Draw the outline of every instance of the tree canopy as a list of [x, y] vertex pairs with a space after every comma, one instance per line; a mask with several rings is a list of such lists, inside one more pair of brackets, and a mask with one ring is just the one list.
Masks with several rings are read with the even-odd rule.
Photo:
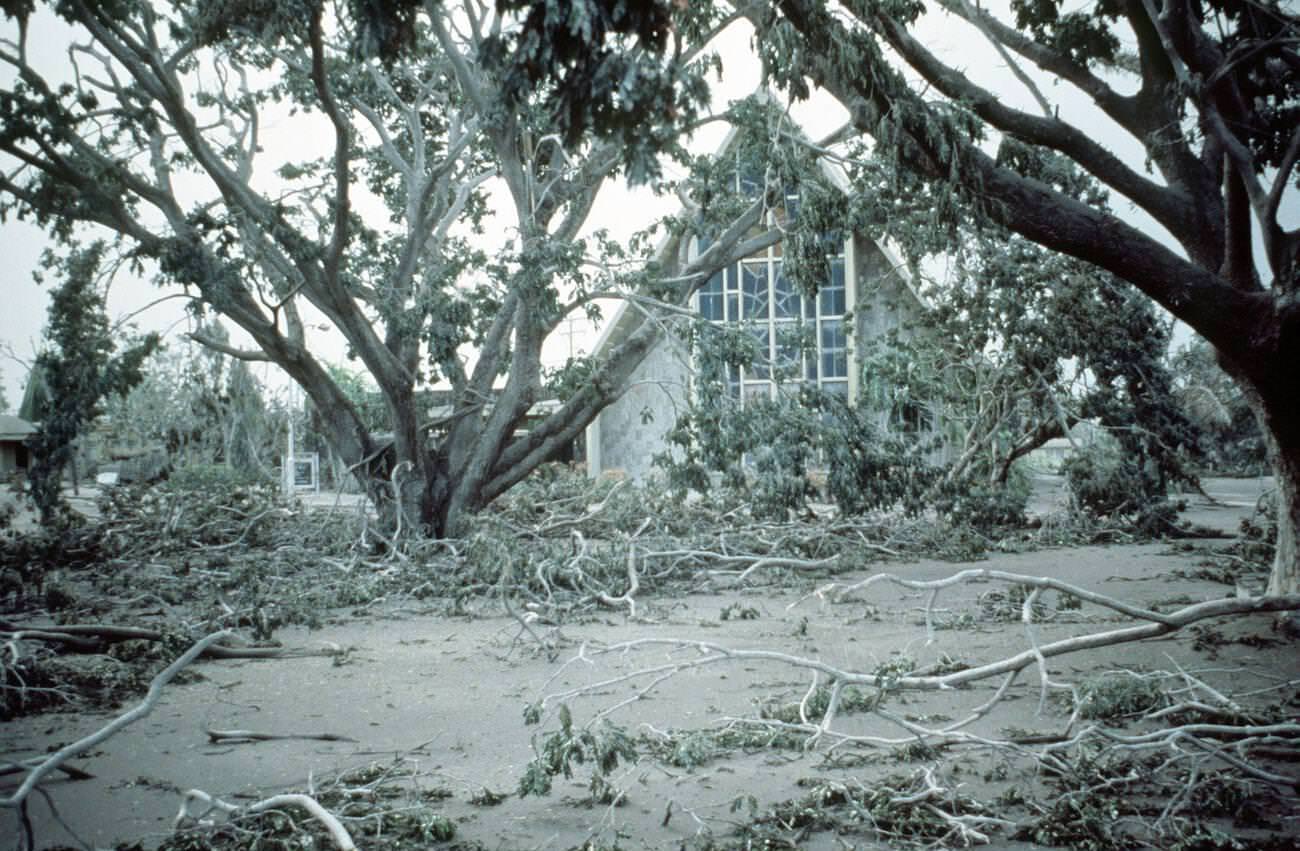
[[[588, 120], [565, 106], [572, 81], [534, 89], [524, 58], [567, 48], [536, 34], [556, 25], [509, 5], [267, 3], [52, 3], [80, 39], [69, 50], [75, 72], [36, 67], [26, 48], [27, 3], [5, 6], [18, 20], [18, 35], [0, 50], [15, 79], [0, 92], [0, 150], [16, 165], [0, 176], [0, 212], [33, 218], [59, 240], [75, 244], [90, 228], [107, 229], [124, 259], [191, 293], [199, 309], [217, 313], [254, 341], [247, 349], [200, 335], [202, 342], [240, 359], [274, 361], [307, 391], [329, 441], [391, 520], [443, 534], [571, 442], [612, 398], [663, 328], [651, 320], [598, 364], [558, 410], [524, 433], [519, 427], [542, 391], [542, 343], [571, 311], [594, 310], [597, 298], [636, 293], [648, 310], [679, 303], [713, 270], [778, 237], [762, 228], [762, 200], [729, 210], [708, 251], [692, 257], [684, 227], [670, 222], [658, 252], [651, 233], [623, 245], [593, 227], [590, 218], [601, 190], [625, 177], [652, 179], [662, 157], [686, 158], [681, 137], [704, 121], [705, 75], [717, 65], [707, 45], [735, 15], [703, 6], [673, 7], [671, 30], [609, 16], [590, 18], [591, 35], [627, 40], [607, 55], [568, 53], [562, 61], [596, 75], [602, 106]], [[322, 322], [338, 332], [384, 397], [387, 429], [375, 431], [314, 351], [308, 327]], [[450, 413], [434, 421], [417, 403], [417, 389], [436, 383], [450, 387]], [[271, 122], [293, 122], [302, 144], [286, 153], [267, 144]], [[508, 238], [486, 252], [488, 227]], [[654, 91], [658, 110], [647, 117], [643, 94]], [[653, 189], [669, 193], [675, 186], [656, 179]]]
[[[1283, 505], [1273, 592], [1295, 588], [1300, 497], [1300, 402], [1289, 365], [1298, 359], [1300, 231], [1285, 225], [1279, 211], [1294, 189], [1300, 151], [1297, 17], [1275, 0], [1105, 0], [1075, 8], [1053, 0], [989, 9], [959, 0], [836, 3], [786, 0], [740, 6], [576, 0], [558, 3], [317, 5], [268, 0], [255, 3], [61, 3], [55, 8], [88, 39], [71, 53], [84, 70], [70, 84], [44, 77], [28, 63], [23, 31], [0, 55], [18, 78], [0, 97], [0, 149], [22, 165], [0, 182], [7, 209], [32, 216], [66, 239], [81, 222], [104, 226], [255, 339], [257, 352], [283, 366], [328, 416], [331, 441], [373, 491], [438, 532], [503, 491], [574, 436], [614, 394], [659, 331], [652, 321], [591, 371], [589, 380], [527, 437], [515, 433], [540, 388], [540, 344], [563, 315], [609, 284], [678, 303], [714, 268], [775, 234], [747, 236], [764, 212], [758, 201], [723, 223], [708, 251], [691, 260], [682, 238], [661, 255], [581, 235], [600, 187], [621, 177], [654, 179], [653, 155], [679, 156], [681, 133], [703, 120], [710, 38], [737, 16], [749, 19], [766, 80], [798, 100], [820, 87], [842, 103], [852, 118], [840, 140], [860, 135], [876, 164], [854, 175], [850, 221], [909, 242], [897, 199], [927, 204], [919, 220], [934, 238], [986, 223], [1099, 268], [1134, 286], [1206, 337], [1246, 396], [1265, 434]], [[386, 398], [393, 427], [391, 446], [372, 435], [305, 344], [300, 312], [308, 303], [340, 331]], [[1027, 109], [981, 85], [919, 37], [926, 14], [946, 14], [989, 43], [1029, 95]], [[324, 155], [275, 162], [276, 180], [263, 177], [262, 126], [270, 107], [310, 114], [330, 140]], [[436, 377], [451, 383], [457, 403], [435, 442], [410, 405], [416, 385]], [[1145, 154], [1133, 163], [1047, 96], [1069, 90]], [[492, 258], [481, 255], [472, 238], [491, 213], [507, 217], [512, 240]], [[174, 189], [182, 172], [205, 181], [196, 203]], [[1130, 223], [1120, 209], [1141, 209], [1168, 238]], [[388, 209], [387, 225], [357, 213], [369, 197]], [[21, 18], [35, 4], [9, 3], [4, 10]], [[481, 353], [471, 365], [458, 355], [470, 343]]]
[[[901, 191], [886, 197], [925, 198], [929, 223], [940, 233], [965, 220], [993, 223], [1048, 249], [1091, 263], [1126, 281], [1195, 329], [1216, 348], [1222, 365], [1242, 388], [1264, 432], [1280, 495], [1280, 530], [1271, 593], [1297, 590], [1296, 528], [1300, 523], [1300, 407], [1291, 366], [1300, 356], [1300, 229], [1284, 224], [1283, 200], [1295, 197], [1300, 141], [1300, 56], [1295, 47], [1300, 19], [1282, 3], [1167, 0], [1086, 3], [1078, 8], [1058, 2], [1014, 2], [998, 12], [960, 0], [867, 3], [780, 0], [745, 9], [758, 31], [756, 43], [769, 78], [798, 99], [820, 86], [848, 108], [853, 129], [870, 138], [888, 165], [885, 174]], [[990, 43], [1035, 105], [1025, 110], [974, 80], [917, 37], [925, 13], [950, 15]], [[1131, 162], [1047, 96], [1047, 82], [1087, 99], [1100, 121], [1143, 151], [1145, 162]], [[1143, 211], [1170, 239], [1131, 224], [1118, 211], [1122, 203]], [[859, 192], [883, 227], [891, 224], [875, 193]], [[1079, 176], [1094, 180], [1101, 193], [1079, 193]], [[1263, 246], [1259, 265], [1251, 245], [1256, 239]]]

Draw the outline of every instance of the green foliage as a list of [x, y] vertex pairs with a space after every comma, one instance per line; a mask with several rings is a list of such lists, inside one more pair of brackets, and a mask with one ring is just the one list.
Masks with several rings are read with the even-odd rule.
[[906, 515], [918, 514], [926, 505], [926, 496], [943, 472], [926, 457], [933, 444], [927, 437], [883, 430], [877, 425], [880, 413], [868, 399], [854, 405], [834, 396], [822, 396], [815, 400], [824, 413], [817, 420], [823, 427], [820, 444], [827, 466], [827, 488], [830, 496], [845, 513], [856, 514], [878, 509], [901, 508]]
[[1192, 481], [1187, 461], [1198, 452], [1199, 432], [1179, 406], [1166, 353], [1170, 330], [1144, 298], [1121, 281], [1017, 238], [994, 232], [970, 232], [956, 257], [958, 271], [948, 282], [932, 284], [926, 292], [931, 307], [913, 325], [888, 339], [864, 345], [863, 387], [878, 399], [877, 406], [896, 411], [911, 400], [926, 400], [939, 412], [961, 460], [955, 477], [1005, 484], [1017, 459], [1083, 421], [1095, 422], [1110, 432], [1124, 455], [1149, 474], [1141, 498], [1159, 501], [1170, 481]]
[[36, 359], [32, 379], [42, 382], [45, 404], [27, 414], [40, 422], [39, 431], [28, 439], [31, 498], [39, 510], [42, 524], [53, 523], [62, 503], [60, 492], [64, 469], [73, 459], [74, 443], [85, 427], [103, 412], [103, 401], [111, 395], [125, 393], [142, 380], [142, 364], [158, 345], [158, 335], [149, 335], [116, 354], [117, 346], [105, 310], [105, 301], [97, 283], [106, 248], [100, 242], [73, 252], [63, 259], [47, 254], [46, 265], [59, 273], [63, 280], [51, 293], [45, 348]]
[[1126, 671], [1115, 671], [1087, 678], [1078, 686], [1078, 709], [1082, 718], [1097, 720], [1120, 721], [1161, 708], [1169, 704], [1169, 697], [1161, 687], [1159, 678]]
[[1104, 441], [1093, 445], [1067, 459], [1062, 468], [1071, 495], [1080, 508], [1094, 517], [1116, 520], [1130, 517], [1134, 529], [1144, 535], [1161, 536], [1176, 527], [1176, 509], [1165, 497], [1164, 482], [1154, 464], [1142, 464], [1138, 456], [1127, 454], [1113, 444]]
[[[358, 846], [379, 851], [411, 851], [453, 841], [457, 833], [456, 821], [439, 811], [439, 802], [453, 794], [443, 787], [427, 788], [414, 768], [401, 762], [376, 763], [341, 773], [334, 777], [315, 777], [310, 792], [315, 800], [340, 819]], [[304, 818], [292, 808], [270, 810], [257, 814], [237, 813], [227, 821], [208, 819], [197, 824], [193, 818], [181, 819], [179, 829], [168, 834], [159, 845], [159, 851], [307, 851], [334, 846], [333, 839], [318, 819]], [[473, 842], [466, 848], [478, 848]]]
[[760, 618], [761, 614], [758, 609], [751, 606], [742, 606], [739, 602], [735, 602], [723, 608], [720, 613], [719, 618], [720, 621], [740, 620], [755, 620]]
[[1104, 445], [1071, 456], [1064, 464], [1062, 470], [1073, 497], [1083, 509], [1097, 516], [1109, 516], [1138, 508], [1133, 499], [1140, 498], [1144, 492], [1142, 471], [1122, 457], [1113, 446], [1109, 447]]
[[171, 661], [159, 646], [138, 650], [140, 642], [131, 647], [120, 645], [110, 648], [105, 655], [59, 655], [43, 648], [0, 664], [0, 722], [52, 710], [89, 706], [113, 709], [142, 691], [153, 676]]
[[906, 656], [898, 655], [888, 661], [879, 664], [873, 672], [874, 684], [884, 693], [888, 693], [897, 689], [898, 681], [912, 673], [916, 668], [916, 661]]
[[1179, 405], [1187, 417], [1196, 424], [1200, 432], [1199, 457], [1208, 470], [1224, 475], [1260, 475], [1268, 470], [1267, 453], [1258, 423], [1240, 388], [1217, 363], [1213, 348], [1198, 337], [1173, 355], [1171, 366]]
[[562, 403], [566, 402], [582, 389], [590, 383], [596, 371], [597, 363], [589, 357], [569, 357], [562, 366], [544, 373], [546, 397], [556, 399]]
[[913, 776], [891, 775], [868, 784], [817, 778], [801, 779], [798, 784], [809, 789], [802, 797], [779, 803], [741, 827], [739, 837], [746, 847], [798, 847], [804, 837], [816, 832], [832, 832], [839, 837], [863, 837], [873, 842], [885, 841], [919, 847], [955, 847], [963, 842], [957, 823], [962, 815], [983, 816], [987, 809], [974, 799], [954, 791], [935, 795], [920, 794], [926, 789], [924, 774], [919, 772]]
[[1239, 529], [1240, 534], [1235, 544], [1241, 556], [1259, 566], [1271, 565], [1275, 554], [1278, 535], [1278, 508], [1279, 496], [1275, 491], [1261, 499], [1249, 517], [1242, 519]]
[[755, 357], [753, 338], [743, 327], [719, 327], [703, 323], [697, 328], [696, 349], [699, 366], [694, 396], [666, 437], [676, 450], [656, 457], [656, 463], [667, 472], [669, 484], [679, 490], [710, 491], [710, 472], [720, 473], [723, 486], [749, 500], [756, 517], [785, 519], [790, 511], [803, 508], [814, 491], [808, 472], [824, 464], [829, 494], [844, 512], [854, 513], [901, 504], [907, 510], [919, 509], [919, 495], [936, 475], [924, 460], [921, 446], [879, 432], [873, 412], [811, 387], [781, 386], [775, 398], [751, 398], [744, 403], [729, 394], [725, 377], [727, 367], [752, 362]]
[[102, 497], [100, 509], [105, 515], [134, 525], [142, 531], [148, 529], [158, 536], [149, 542], [156, 552], [179, 551], [197, 544], [227, 546], [237, 543], [250, 547], [269, 543], [275, 533], [275, 521], [288, 515], [276, 485], [223, 465], [189, 465], [175, 469], [164, 484], [121, 487], [107, 491]]
[[224, 499], [240, 500], [245, 492], [254, 492], [266, 498], [272, 497], [275, 491], [265, 482], [234, 467], [218, 464], [189, 464], [175, 469], [169, 475], [167, 483], [162, 490], [194, 495], [209, 494]]
[[365, 426], [374, 431], [384, 430], [390, 426], [390, 418], [381, 393], [371, 377], [362, 371], [339, 365], [330, 365], [327, 369], [331, 378], [356, 409]]
[[1022, 526], [1026, 520], [1025, 512], [1031, 490], [1030, 483], [1025, 475], [1013, 471], [1007, 482], [999, 484], [972, 477], [944, 481], [940, 487], [933, 491], [933, 505], [942, 517], [955, 526], [965, 526], [982, 533], [993, 533], [1010, 528]]
[[638, 756], [634, 741], [625, 731], [604, 719], [594, 728], [574, 729], [571, 713], [564, 703], [559, 708], [560, 729], [544, 736], [539, 752], [536, 738], [533, 743], [535, 755], [520, 780], [518, 792], [521, 797], [529, 795], [545, 796], [551, 792], [553, 777], [572, 778], [575, 764], [590, 763], [593, 771], [589, 786], [592, 802], [609, 804], [621, 800], [624, 794], [610, 784], [609, 777], [621, 761], [634, 762]]
[[[1024, 605], [1033, 591], [1033, 586], [1021, 583], [1014, 583], [1001, 590], [990, 590], [981, 593], [978, 598], [980, 620], [998, 623], [1022, 622], [1024, 615]], [[1069, 594], [1043, 591], [1038, 594], [1031, 608], [1030, 614], [1035, 621], [1051, 620], [1060, 612], [1080, 610], [1082, 602], [1079, 598]], [[974, 626], [973, 616], [967, 623], [951, 623], [948, 628], [957, 628], [962, 625]]]
[[706, 731], [698, 731], [674, 738], [666, 760], [669, 764], [689, 770], [702, 766], [718, 756], [721, 751], [714, 734]]
[[[1015, 583], [1002, 590], [992, 590], [980, 593], [978, 601], [982, 620], [998, 623], [1020, 622], [1023, 618], [1024, 605], [1033, 589], [1027, 584]], [[1040, 594], [1031, 608], [1031, 615], [1036, 620], [1044, 620], [1054, 612], [1046, 601], [1044, 595]]]
[[1029, 30], [1040, 42], [1081, 65], [1096, 63], [1107, 65], [1113, 63], [1121, 45], [1111, 27], [1116, 17], [1117, 4], [1106, 2], [1098, 4], [1093, 10], [1086, 12], [1062, 12], [1062, 0], [1011, 0], [1017, 26]]
[[683, 4], [660, 0], [630, 4], [617, 0], [564, 0], [539, 4], [525, 0], [503, 0], [497, 6], [503, 12], [522, 13], [522, 24], [488, 40], [482, 59], [501, 74], [506, 102], [511, 109], [538, 100], [570, 147], [589, 134], [619, 141], [627, 174], [633, 183], [642, 183], [660, 176], [659, 154], [681, 126], [695, 119], [709, 98], [703, 75], [708, 63], [680, 69], [666, 50], [673, 32], [700, 32], [716, 14], [711, 4]]
[[[759, 717], [789, 724], [803, 724], [802, 711], [811, 723], [817, 723], [823, 718], [830, 705], [833, 689], [832, 685], [821, 685], [801, 702], [784, 703], [768, 702], [760, 706]], [[885, 692], [889, 690], [889, 686], [882, 678], [879, 691], [869, 691], [853, 686], [843, 687], [839, 696], [836, 711], [847, 714], [872, 711], [881, 705]]]
[[1126, 851], [1140, 845], [1125, 829], [1121, 815], [1130, 812], [1129, 804], [1121, 798], [1106, 792], [1086, 795], [1062, 795], [1055, 800], [1050, 810], [1034, 822], [1017, 833], [1018, 838], [1049, 846], [1092, 851]]

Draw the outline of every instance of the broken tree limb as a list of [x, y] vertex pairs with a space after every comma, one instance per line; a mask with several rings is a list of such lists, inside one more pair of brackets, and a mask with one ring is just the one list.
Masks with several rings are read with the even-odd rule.
[[308, 734], [274, 734], [248, 730], [221, 730], [207, 729], [204, 733], [208, 736], [210, 744], [227, 743], [244, 743], [260, 741], [295, 740], [310, 740], [347, 742], [356, 743], [356, 739], [342, 735], [329, 733]]
[[[15, 762], [7, 762], [0, 766], [0, 776], [5, 776], [26, 771], [39, 765], [44, 761], [44, 757], [35, 757]], [[84, 780], [93, 779], [94, 775], [74, 766], [62, 764], [55, 768], [73, 780]]]
[[230, 631], [220, 631], [207, 636], [197, 642], [153, 679], [145, 696], [139, 704], [95, 732], [65, 746], [49, 756], [32, 770], [13, 794], [0, 800], [0, 807], [13, 808], [21, 807], [31, 793], [45, 776], [55, 770], [69, 759], [110, 738], [122, 729], [149, 714], [159, 700], [163, 688], [182, 670], [192, 663], [217, 642], [231, 636]]
[[626, 591], [620, 596], [616, 597], [603, 592], [597, 592], [595, 596], [601, 604], [611, 608], [620, 608], [622, 604], [626, 604], [629, 611], [629, 617], [635, 619], [637, 615], [637, 604], [634, 596], [640, 588], [640, 581], [636, 568], [636, 546], [629, 546], [626, 567], [629, 585]]
[[0, 633], [0, 639], [6, 642], [35, 641], [58, 643], [80, 652], [93, 653], [103, 649], [103, 643], [91, 638], [86, 638], [56, 631], [39, 629], [25, 629], [12, 632], [6, 632]]
[[204, 654], [206, 658], [222, 660], [251, 659], [273, 659], [314, 657], [318, 656], [325, 657], [338, 655], [338, 651], [330, 648], [313, 649], [303, 648], [261, 647], [230, 647], [222, 645], [217, 645], [212, 647]]
[[[1133, 607], [1102, 595], [1085, 592], [1094, 601], [1115, 609], [1128, 611], [1136, 617], [1149, 617], [1156, 622], [1082, 635], [1050, 642], [993, 662], [943, 674], [889, 678], [893, 688], [920, 690], [945, 690], [1021, 670], [1042, 660], [1065, 654], [1167, 635], [1198, 621], [1224, 616], [1295, 610], [1300, 609], [1300, 595], [1218, 599], [1190, 605], [1166, 614]], [[587, 662], [596, 657], [622, 654], [640, 648], [665, 646], [698, 652], [694, 657], [652, 666], [595, 683], [547, 695], [541, 700], [544, 706], [640, 677], [654, 676], [667, 671], [680, 671], [736, 660], [761, 660], [787, 664], [818, 672], [847, 684], [875, 685], [878, 674], [842, 669], [822, 660], [768, 650], [743, 650], [708, 641], [665, 637], [636, 639], [596, 648], [585, 646], [551, 676], [551, 682], [577, 660]], [[962, 571], [961, 576], [996, 573], [991, 571]], [[1065, 585], [1054, 580], [1041, 580], [1050, 586]]]
[[75, 624], [28, 627], [22, 627], [10, 622], [0, 622], [0, 630], [11, 632], [18, 631], [46, 630], [63, 635], [95, 639], [111, 643], [137, 639], [142, 640], [157, 641], [162, 639], [163, 635], [160, 631], [149, 628], [121, 626], [102, 624]]
[[[191, 822], [199, 822], [215, 809], [230, 818], [246, 815], [254, 815], [291, 806], [301, 808], [324, 826], [340, 851], [356, 851], [356, 846], [350, 834], [338, 819], [313, 798], [304, 794], [286, 794], [276, 795], [242, 808], [224, 801], [198, 789], [190, 789], [184, 793], [180, 809], [174, 822], [174, 827], [178, 829]], [[202, 804], [204, 808], [198, 812], [191, 812], [191, 805], [194, 801]]]
[[[36, 640], [62, 644], [81, 652], [98, 652], [103, 650], [105, 645], [134, 640], [157, 642], [167, 638], [163, 631], [147, 628], [93, 624], [20, 627], [8, 622], [0, 622], [0, 640]], [[248, 659], [293, 658], [337, 655], [337, 649], [319, 649], [272, 647], [234, 647], [215, 643], [204, 650], [204, 657], [223, 660]], [[226, 632], [229, 636], [234, 637], [234, 633]]]

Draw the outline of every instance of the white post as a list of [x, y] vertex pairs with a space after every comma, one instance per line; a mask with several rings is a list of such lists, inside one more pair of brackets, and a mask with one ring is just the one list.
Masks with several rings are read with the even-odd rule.
[[291, 384], [289, 390], [287, 452], [286, 460], [284, 466], [284, 488], [285, 496], [292, 497], [296, 482], [295, 412], [296, 404], [295, 386]]

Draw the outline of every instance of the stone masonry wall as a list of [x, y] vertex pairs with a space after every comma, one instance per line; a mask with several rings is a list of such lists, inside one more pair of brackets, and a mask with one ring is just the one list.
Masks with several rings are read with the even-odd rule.
[[675, 423], [680, 407], [688, 397], [689, 366], [684, 352], [665, 336], [651, 351], [632, 376], [629, 388], [619, 400], [605, 409], [600, 415], [601, 471], [611, 475], [622, 474], [635, 481], [642, 481], [654, 474], [653, 457], [666, 449], [665, 435]]

